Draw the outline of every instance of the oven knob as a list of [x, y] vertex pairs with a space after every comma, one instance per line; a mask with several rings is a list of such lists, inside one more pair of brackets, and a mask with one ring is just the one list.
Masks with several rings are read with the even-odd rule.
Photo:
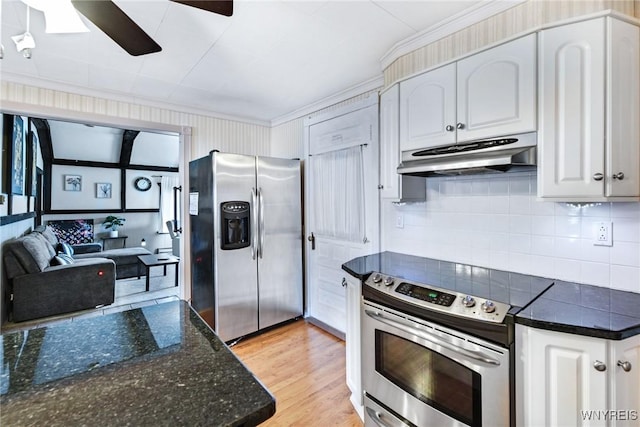
[[462, 305], [468, 308], [475, 306], [475, 300], [472, 296], [466, 295], [462, 300]]
[[384, 284], [387, 286], [389, 286], [393, 285], [394, 281], [395, 280], [391, 277], [386, 277], [384, 281]]
[[491, 313], [495, 311], [496, 307], [495, 303], [493, 301], [487, 300], [481, 305], [481, 308], [484, 312], [489, 313]]
[[372, 279], [374, 283], [380, 283], [382, 280], [382, 276], [378, 273], [376, 273], [373, 277], [373, 279]]

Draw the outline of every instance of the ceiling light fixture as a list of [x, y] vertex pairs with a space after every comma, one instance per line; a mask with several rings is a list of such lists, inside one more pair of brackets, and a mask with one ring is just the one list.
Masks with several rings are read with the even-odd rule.
[[45, 19], [45, 29], [46, 33], [53, 33], [60, 34], [90, 32], [80, 17], [70, 0], [22, 0], [27, 6], [43, 12]]
[[29, 31], [30, 25], [30, 8], [31, 7], [27, 6], [26, 30], [25, 33], [11, 37], [16, 45], [17, 51], [22, 53], [25, 58], [30, 59], [31, 57], [31, 50], [36, 47], [35, 42], [33, 37]]

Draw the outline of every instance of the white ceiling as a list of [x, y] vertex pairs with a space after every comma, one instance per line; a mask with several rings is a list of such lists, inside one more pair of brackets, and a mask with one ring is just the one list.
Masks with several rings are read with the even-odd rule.
[[31, 59], [24, 59], [10, 38], [26, 30], [26, 5], [18, 0], [1, 0], [1, 41], [5, 48], [4, 59], [0, 60], [0, 79], [50, 87], [75, 89], [122, 97], [134, 101], [160, 102], [221, 115], [268, 123], [328, 97], [382, 76], [380, 59], [397, 43], [495, 0], [405, 0], [261, 1], [235, 0], [233, 17], [225, 17], [164, 0], [115, 0], [117, 4], [163, 48], [162, 52], [138, 57], [130, 56], [85, 18], [91, 33], [71, 34], [45, 34], [43, 13], [32, 9], [30, 29], [37, 43]]
[[[54, 159], [76, 160], [111, 163], [119, 163], [124, 131], [123, 129], [99, 126], [88, 125], [55, 120], [48, 120]], [[135, 138], [129, 163], [133, 165], [146, 166], [179, 167], [179, 138], [177, 134], [160, 133], [141, 131]]]

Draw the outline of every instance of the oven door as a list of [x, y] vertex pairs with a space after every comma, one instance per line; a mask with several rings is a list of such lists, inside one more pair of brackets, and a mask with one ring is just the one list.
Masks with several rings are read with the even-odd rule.
[[422, 427], [467, 426], [509, 426], [509, 350], [448, 328], [406, 315], [397, 311], [365, 301], [362, 306], [362, 374], [364, 391], [386, 406], [412, 423]]

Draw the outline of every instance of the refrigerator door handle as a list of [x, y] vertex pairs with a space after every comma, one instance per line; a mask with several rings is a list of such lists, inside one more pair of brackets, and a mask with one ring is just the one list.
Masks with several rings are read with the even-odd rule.
[[258, 215], [256, 213], [256, 209], [258, 209], [258, 202], [256, 189], [252, 187], [251, 193], [252, 207], [253, 211], [251, 214], [251, 249], [252, 259], [255, 260], [257, 255], [257, 236], [258, 232], [257, 225], [257, 219]]
[[258, 191], [259, 205], [259, 238], [258, 253], [260, 258], [264, 257], [263, 256], [264, 244], [264, 235], [265, 231], [264, 220], [264, 203], [262, 191], [260, 187]]

